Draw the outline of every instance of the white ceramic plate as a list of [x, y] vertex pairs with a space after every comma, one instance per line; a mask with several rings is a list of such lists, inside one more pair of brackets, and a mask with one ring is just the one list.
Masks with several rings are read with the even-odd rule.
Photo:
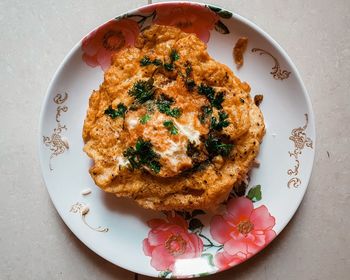
[[[293, 216], [303, 197], [310, 177], [314, 156], [315, 133], [314, 118], [309, 98], [297, 70], [285, 51], [268, 35], [258, 27], [240, 16], [216, 7], [211, 7], [200, 4], [178, 3], [161, 3], [140, 8], [110, 21], [93, 31], [73, 48], [62, 63], [53, 78], [44, 101], [40, 124], [40, 158], [43, 175], [52, 200], [63, 220], [77, 237], [96, 253], [113, 263], [129, 270], [146, 275], [164, 277], [192, 277], [210, 274], [229, 268], [249, 258], [265, 247], [286, 225]], [[133, 42], [140, 30], [153, 23], [178, 26], [187, 32], [194, 32], [207, 44], [210, 55], [231, 68], [240, 79], [249, 82], [253, 96], [258, 93], [265, 95], [261, 107], [266, 121], [266, 132], [258, 159], [262, 165], [252, 171], [248, 189], [245, 196], [231, 198], [221, 212], [214, 215], [197, 211], [191, 214], [178, 213], [176, 217], [167, 217], [163, 214], [141, 209], [128, 199], [119, 199], [103, 192], [94, 184], [88, 172], [91, 162], [83, 151], [82, 127], [92, 89], [97, 89], [103, 78], [103, 69], [109, 66], [111, 50], [117, 51]], [[235, 42], [241, 35], [249, 38], [248, 48], [244, 56], [244, 66], [237, 71], [232, 58], [232, 50]], [[92, 191], [89, 195], [82, 195], [81, 191], [89, 187]]]

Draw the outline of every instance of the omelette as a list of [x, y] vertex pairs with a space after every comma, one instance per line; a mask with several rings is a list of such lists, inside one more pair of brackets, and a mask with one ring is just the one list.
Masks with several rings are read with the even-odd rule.
[[241, 184], [250, 170], [259, 151], [260, 144], [265, 133], [263, 115], [250, 96], [250, 85], [239, 80], [227, 66], [214, 60], [209, 56], [206, 45], [193, 34], [186, 33], [175, 27], [154, 25], [139, 34], [135, 46], [126, 48], [113, 55], [111, 65], [104, 75], [104, 80], [99, 89], [92, 92], [83, 128], [84, 151], [94, 162], [89, 171], [95, 183], [106, 192], [132, 199], [142, 207], [159, 211], [205, 209], [214, 209], [227, 198], [231, 190]]

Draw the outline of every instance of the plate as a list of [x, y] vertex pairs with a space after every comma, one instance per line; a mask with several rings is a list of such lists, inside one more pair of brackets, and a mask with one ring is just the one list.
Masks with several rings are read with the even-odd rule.
[[[49, 87], [41, 112], [39, 149], [42, 173], [51, 198], [61, 217], [74, 234], [93, 251], [114, 264], [137, 273], [164, 278], [177, 277], [196, 277], [215, 273], [232, 267], [250, 258], [268, 245], [282, 230], [293, 216], [305, 193], [313, 166], [315, 143], [315, 132], [314, 117], [308, 95], [296, 68], [284, 50], [265, 32], [243, 17], [218, 7], [194, 3], [173, 2], [149, 5], [129, 12], [107, 22], [94, 30], [74, 46], [57, 70]], [[88, 172], [92, 163], [83, 151], [82, 128], [91, 91], [98, 88], [103, 79], [103, 70], [109, 66], [111, 54], [133, 44], [138, 33], [153, 23], [176, 26], [187, 32], [194, 33], [207, 44], [209, 53], [215, 59], [229, 66], [240, 79], [250, 84], [252, 95], [263, 94], [265, 99], [261, 105], [266, 124], [266, 132], [258, 159], [261, 166], [252, 170], [246, 192], [233, 192], [218, 213], [206, 213], [202, 211], [182, 212], [171, 215], [142, 209], [128, 199], [119, 199], [103, 192], [95, 185]], [[235, 43], [242, 36], [248, 37], [249, 41], [244, 57], [244, 65], [238, 71], [233, 63], [232, 50]], [[85, 189], [90, 189], [92, 193], [84, 195], [80, 192]]]

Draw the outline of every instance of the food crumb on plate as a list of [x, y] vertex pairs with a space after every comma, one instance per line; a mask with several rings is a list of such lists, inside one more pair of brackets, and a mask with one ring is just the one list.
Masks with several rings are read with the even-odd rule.
[[85, 189], [81, 191], [81, 195], [88, 195], [92, 192], [90, 188], [86, 188], [88, 189]]
[[254, 101], [255, 105], [259, 107], [263, 100], [263, 95], [259, 94], [258, 94], [254, 96]]
[[242, 65], [243, 65], [244, 61], [243, 55], [246, 50], [248, 43], [248, 38], [246, 37], [240, 37], [237, 41], [235, 45], [233, 50], [234, 60], [237, 67], [238, 70]]

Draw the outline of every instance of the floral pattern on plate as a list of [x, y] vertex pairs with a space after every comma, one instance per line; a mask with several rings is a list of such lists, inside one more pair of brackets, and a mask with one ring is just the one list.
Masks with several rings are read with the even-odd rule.
[[49, 136], [43, 136], [43, 142], [50, 150], [52, 152], [50, 157], [49, 166], [50, 171], [53, 171], [52, 162], [51, 162], [53, 158], [58, 156], [58, 155], [62, 154], [69, 149], [69, 145], [68, 141], [66, 137], [62, 136], [62, 132], [67, 130], [67, 125], [62, 125], [61, 120], [61, 113], [69, 111], [67, 105], [62, 105], [68, 98], [68, 93], [65, 92], [64, 94], [57, 93], [53, 99], [54, 103], [58, 105], [56, 109], [56, 116], [55, 118], [57, 126], [53, 129], [53, 133]]
[[139, 33], [139, 29], [138, 25], [135, 21], [128, 19], [120, 19], [118, 20], [114, 19], [109, 21], [92, 32], [82, 40], [82, 49], [83, 52], [82, 59], [88, 65], [92, 67], [100, 66], [102, 70], [106, 70], [110, 66], [112, 54], [119, 51], [125, 47], [134, 45], [136, 39]]
[[202, 255], [203, 247], [203, 242], [197, 235], [188, 231], [188, 224], [186, 220], [177, 214], [173, 217], [169, 214], [167, 216], [167, 220], [159, 219], [153, 219], [147, 222], [151, 229], [148, 235], [148, 238], [144, 239], [143, 244], [143, 248], [145, 255], [151, 257], [151, 264], [156, 270], [163, 271], [172, 271], [176, 260], [181, 259], [196, 258]]
[[[191, 213], [187, 212], [177, 212], [173, 215], [166, 213], [166, 219], [153, 219], [148, 221], [148, 225], [151, 229], [148, 234], [148, 237], [143, 240], [143, 250], [145, 255], [151, 257], [150, 265], [160, 272], [159, 276], [165, 278], [168, 276], [175, 277], [184, 275], [178, 274], [176, 266], [176, 262], [181, 259], [196, 259], [200, 258], [207, 259], [208, 264], [214, 267], [213, 271], [222, 270], [232, 267], [246, 260], [258, 252], [270, 243], [275, 238], [276, 232], [272, 229], [275, 225], [275, 219], [269, 212], [265, 205], [254, 208], [253, 202], [261, 201], [261, 186], [257, 185], [249, 190], [246, 196], [229, 199], [226, 203], [226, 209], [221, 215], [214, 215], [211, 219], [210, 224], [204, 225], [202, 221], [198, 216], [206, 214], [203, 210], [195, 210]], [[210, 235], [204, 232], [205, 228], [209, 228]], [[192, 275], [195, 276], [204, 276], [202, 275]]]
[[214, 240], [223, 245], [223, 252], [216, 253], [214, 260], [216, 266], [222, 270], [238, 264], [254, 255], [262, 249], [273, 240], [276, 235], [272, 228], [275, 226], [275, 219], [269, 212], [266, 206], [263, 205], [254, 209], [253, 203], [250, 199], [243, 197], [230, 200], [227, 205], [227, 212], [223, 215], [217, 215], [213, 217], [210, 226], [210, 231]]
[[156, 13], [152, 22], [154, 24], [173, 26], [179, 28], [183, 31], [189, 33], [193, 33], [197, 35], [203, 42], [208, 42], [210, 37], [210, 32], [214, 27], [219, 18], [217, 14], [208, 8], [204, 6], [195, 4], [191, 5], [182, 5], [179, 3], [171, 3], [167, 5], [160, 4], [155, 7], [146, 8], [140, 11], [147, 12], [152, 12], [153, 9], [155, 9]]
[[195, 33], [203, 42], [208, 43], [210, 36], [210, 31], [214, 29], [218, 32], [224, 34], [230, 33], [227, 27], [219, 18], [230, 18], [232, 13], [213, 6], [205, 6], [197, 4], [192, 4], [184, 5], [180, 3], [167, 3], [165, 4], [159, 4], [143, 8], [138, 11], [140, 13], [132, 13], [119, 17], [109, 21], [92, 32], [83, 39], [81, 48], [83, 52], [82, 59], [88, 66], [93, 67], [100, 66], [102, 70], [106, 70], [111, 64], [111, 56], [125, 47], [133, 46], [140, 31], [142, 31], [147, 27], [152, 24], [175, 26], [188, 33]]

